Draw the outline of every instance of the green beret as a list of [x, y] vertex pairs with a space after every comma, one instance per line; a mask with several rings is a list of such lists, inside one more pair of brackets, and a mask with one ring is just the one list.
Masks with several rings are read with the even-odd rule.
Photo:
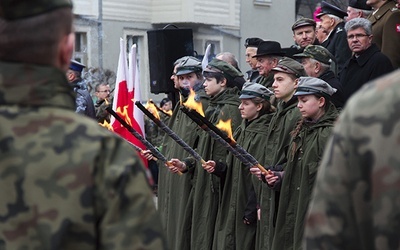
[[235, 68], [230, 64], [222, 60], [221, 60], [214, 58], [209, 62], [207, 66], [204, 70], [204, 72], [208, 72], [221, 73], [223, 74], [225, 78], [234, 80], [237, 77], [243, 77], [243, 74]]
[[54, 10], [60, 8], [67, 7], [72, 8], [72, 0], [0, 0], [0, 18], [8, 20], [14, 20], [26, 18], [35, 16], [43, 14]]
[[337, 91], [336, 89], [331, 87], [328, 83], [318, 78], [310, 77], [300, 77], [299, 80], [294, 96], [308, 95], [313, 94], [321, 94], [327, 96], [331, 96]]

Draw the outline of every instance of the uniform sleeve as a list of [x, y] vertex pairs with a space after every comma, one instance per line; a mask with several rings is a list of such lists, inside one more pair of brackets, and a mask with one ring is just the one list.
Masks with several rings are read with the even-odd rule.
[[400, 68], [400, 49], [399, 51], [400, 43], [400, 11], [398, 10], [392, 13], [392, 14], [386, 22], [384, 26], [382, 37], [382, 45], [381, 52], [389, 57], [391, 61], [394, 68]]
[[98, 161], [98, 167], [95, 174], [96, 212], [99, 225], [100, 245], [100, 249], [166, 249], [166, 243], [163, 234], [160, 219], [153, 200], [149, 185], [145, 176], [143, 167], [137, 154], [127, 145], [119, 139], [112, 138], [104, 143], [104, 150]]

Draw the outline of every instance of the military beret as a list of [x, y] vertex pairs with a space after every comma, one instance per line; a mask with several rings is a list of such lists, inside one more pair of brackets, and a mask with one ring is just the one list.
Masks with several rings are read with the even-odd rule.
[[329, 65], [334, 60], [334, 56], [325, 48], [323, 46], [317, 45], [309, 45], [307, 46], [306, 46], [303, 52], [298, 54], [295, 54], [294, 57], [303, 58], [312, 58], [318, 61]]
[[70, 69], [74, 71], [82, 72], [83, 68], [87, 67], [86, 66], [79, 62], [75, 60], [71, 60], [69, 68]]
[[186, 57], [178, 64], [177, 71], [176, 75], [183, 75], [188, 74], [194, 72], [201, 72], [202, 70], [202, 68], [201, 61], [195, 57], [189, 56], [187, 57]]
[[0, 0], [0, 18], [8, 20], [14, 20], [31, 17], [39, 15], [61, 8], [65, 7], [72, 8], [72, 0]]
[[322, 94], [327, 96], [331, 96], [337, 91], [336, 89], [331, 87], [328, 83], [318, 78], [312, 77], [300, 77], [299, 80], [294, 96], [308, 95], [317, 93]]
[[318, 18], [324, 15], [329, 14], [336, 16], [342, 19], [344, 19], [345, 16], [347, 16], [347, 12], [344, 11], [338, 7], [327, 2], [323, 1], [322, 0], [321, 7], [321, 14], [320, 12], [317, 16]]
[[297, 78], [303, 76], [307, 75], [306, 74], [303, 67], [300, 63], [293, 59], [288, 57], [285, 57], [280, 60], [279, 61], [276, 67], [272, 69], [272, 71], [283, 72], [288, 74], [292, 74], [296, 76]]
[[263, 98], [263, 99], [267, 100], [271, 99], [270, 98], [273, 94], [273, 92], [264, 86], [258, 83], [254, 82], [246, 82], [243, 86], [243, 87], [240, 93], [239, 99], [251, 99], [257, 97]]
[[214, 58], [208, 64], [204, 70], [204, 72], [208, 72], [221, 73], [223, 74], [225, 78], [229, 79], [233, 79], [232, 80], [237, 77], [243, 77], [243, 74], [230, 64], [222, 60], [221, 60]]
[[311, 26], [315, 28], [316, 28], [316, 23], [313, 19], [307, 18], [301, 18], [297, 20], [292, 26], [292, 31], [293, 31], [298, 28], [301, 27], [307, 26]]
[[350, 7], [362, 10], [372, 10], [372, 7], [366, 4], [366, 0], [349, 0], [349, 4], [348, 4]]
[[247, 48], [248, 47], [258, 47], [258, 46], [263, 40], [259, 38], [255, 37], [253, 38], [248, 38], [245, 40], [245, 44], [243, 45]]

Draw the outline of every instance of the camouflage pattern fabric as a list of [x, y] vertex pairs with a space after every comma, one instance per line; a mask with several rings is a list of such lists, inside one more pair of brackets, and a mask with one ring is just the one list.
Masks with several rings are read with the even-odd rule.
[[39, 66], [0, 62], [0, 189], [2, 193], [0, 200], [0, 249], [71, 249], [165, 249], [166, 244], [161, 229], [160, 219], [154, 205], [151, 192], [144, 173], [142, 165], [134, 149], [117, 136], [101, 127], [94, 121], [75, 113], [73, 92], [68, 84], [64, 73], [54, 68]]
[[400, 215], [400, 156], [399, 152], [400, 140], [400, 69], [390, 74], [376, 80], [371, 84], [366, 85], [350, 99], [339, 118], [324, 154], [318, 174], [306, 224], [304, 244], [304, 249], [399, 249]]

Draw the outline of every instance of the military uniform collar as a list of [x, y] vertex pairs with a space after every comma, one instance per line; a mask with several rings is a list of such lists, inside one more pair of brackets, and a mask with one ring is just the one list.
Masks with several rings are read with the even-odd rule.
[[72, 88], [68, 83], [65, 74], [57, 68], [39, 65], [8, 62], [0, 61], [0, 104], [5, 104], [25, 106], [51, 106], [74, 110], [75, 108], [75, 96]]
[[370, 14], [369, 19], [372, 23], [376, 22], [377, 21], [383, 17], [387, 12], [392, 11], [394, 10], [392, 9], [398, 9], [395, 7], [395, 3], [391, 1], [388, 1], [382, 5], [375, 13]]

